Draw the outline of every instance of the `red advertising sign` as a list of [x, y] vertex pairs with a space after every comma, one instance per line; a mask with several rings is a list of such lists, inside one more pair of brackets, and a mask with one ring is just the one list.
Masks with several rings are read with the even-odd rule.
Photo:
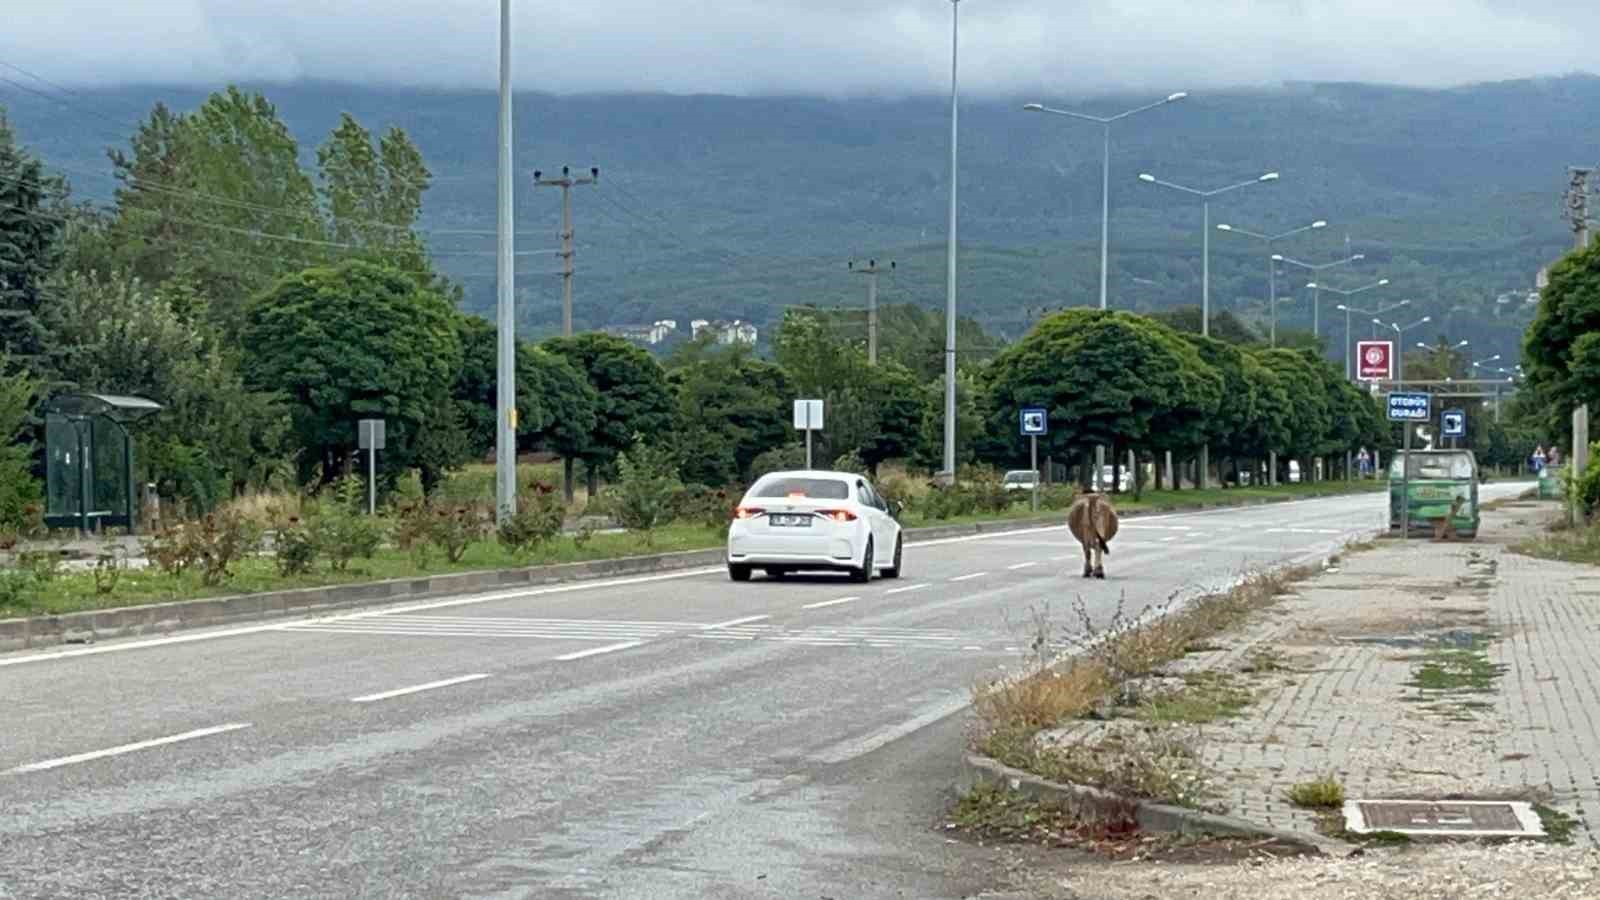
[[1387, 381], [1393, 379], [1393, 343], [1389, 341], [1362, 341], [1357, 343], [1357, 359], [1358, 363], [1357, 374], [1359, 380], [1374, 381]]

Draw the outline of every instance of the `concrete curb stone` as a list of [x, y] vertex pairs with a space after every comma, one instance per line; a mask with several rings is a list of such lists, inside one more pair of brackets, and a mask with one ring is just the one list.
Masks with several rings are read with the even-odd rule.
[[1051, 781], [1005, 765], [991, 758], [968, 753], [964, 756], [958, 788], [964, 793], [982, 784], [1000, 785], [1036, 801], [1060, 805], [1076, 815], [1101, 814], [1132, 815], [1142, 830], [1166, 833], [1271, 839], [1320, 855], [1348, 856], [1358, 848], [1329, 838], [1262, 826], [1243, 819], [1126, 797], [1090, 786]]
[[[522, 587], [650, 574], [721, 565], [724, 560], [724, 549], [714, 549], [524, 568], [457, 573], [212, 598], [164, 602], [129, 607], [0, 620], [0, 653], [117, 638], [167, 634], [178, 631], [292, 617], [334, 613], [357, 608]], [[908, 543], [1064, 525], [1064, 511], [1054, 515], [906, 529]], [[1129, 512], [1123, 517], [1131, 518], [1290, 502], [1304, 498], [1256, 498], [1238, 503], [1196, 503], [1154, 511]]]

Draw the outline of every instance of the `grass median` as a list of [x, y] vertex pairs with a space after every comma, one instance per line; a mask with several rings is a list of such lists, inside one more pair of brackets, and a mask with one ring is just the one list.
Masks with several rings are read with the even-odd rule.
[[[581, 542], [570, 536], [559, 537], [526, 554], [509, 551], [492, 538], [474, 542], [457, 563], [437, 556], [425, 566], [405, 550], [382, 548], [370, 559], [355, 559], [341, 572], [322, 565], [305, 574], [282, 576], [273, 557], [250, 556], [235, 563], [226, 582], [208, 586], [193, 569], [174, 576], [153, 568], [110, 572], [33, 570], [26, 589], [0, 592], [0, 619], [117, 608], [153, 603], [477, 571], [529, 567], [718, 548], [726, 541], [724, 530], [676, 523], [656, 530], [652, 541], [633, 533], [596, 533]], [[1222, 490], [1147, 492], [1137, 503], [1129, 496], [1115, 499], [1119, 511], [1150, 513], [1202, 504], [1219, 505], [1285, 498], [1303, 499], [1382, 489], [1383, 484], [1330, 482]], [[909, 528], [1014, 520], [1061, 515], [1061, 511], [1033, 513], [1025, 502], [997, 515], [935, 519], [908, 512], [901, 523]], [[0, 579], [21, 576], [24, 572], [0, 570]]]

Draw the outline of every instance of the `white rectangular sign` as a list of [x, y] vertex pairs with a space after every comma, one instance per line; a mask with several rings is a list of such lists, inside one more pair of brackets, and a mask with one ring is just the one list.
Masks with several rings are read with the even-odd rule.
[[823, 420], [824, 403], [822, 399], [794, 400], [794, 429], [799, 430], [823, 430]]

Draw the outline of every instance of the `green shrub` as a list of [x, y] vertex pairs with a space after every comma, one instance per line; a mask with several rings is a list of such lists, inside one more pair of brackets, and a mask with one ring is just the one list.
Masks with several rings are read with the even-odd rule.
[[675, 461], [666, 449], [649, 447], [641, 441], [618, 458], [619, 478], [608, 494], [607, 505], [613, 517], [627, 530], [642, 533], [647, 545], [653, 544], [653, 531], [669, 520], [672, 514], [671, 503], [680, 486]]
[[870, 474], [869, 468], [857, 450], [850, 450], [835, 459], [832, 466], [834, 471], [845, 472], [865, 476]]
[[125, 561], [119, 549], [113, 546], [107, 548], [98, 555], [93, 573], [97, 595], [109, 595], [113, 593], [125, 568]]
[[497, 534], [499, 542], [513, 553], [525, 555], [559, 535], [564, 522], [566, 510], [560, 495], [553, 488], [539, 483], [533, 492], [518, 498], [516, 513], [500, 525]]
[[11, 609], [25, 612], [32, 608], [32, 600], [37, 584], [32, 575], [24, 571], [10, 570], [0, 570], [0, 609]]
[[341, 572], [346, 570], [350, 561], [355, 558], [371, 559], [384, 541], [384, 523], [379, 518], [365, 514], [365, 483], [352, 475], [334, 483], [330, 496], [318, 502], [308, 524], [315, 554], [326, 558], [332, 571]]
[[232, 575], [232, 566], [259, 547], [262, 530], [246, 516], [233, 510], [209, 514], [199, 521], [182, 524], [164, 530], [146, 542], [146, 555], [164, 572], [177, 578], [190, 569], [198, 569], [205, 585], [216, 586], [226, 582]]
[[488, 522], [480, 507], [472, 505], [461, 505], [451, 508], [437, 509], [431, 519], [429, 534], [431, 543], [441, 550], [451, 564], [460, 562], [471, 545], [484, 537], [488, 530]]
[[53, 581], [61, 572], [63, 556], [59, 550], [37, 550], [18, 553], [17, 561], [21, 568], [29, 572], [37, 582], [42, 584]]
[[742, 492], [735, 489], [716, 489], [701, 485], [688, 485], [679, 490], [673, 500], [673, 520], [714, 530], [726, 528], [729, 522], [732, 510]]
[[275, 542], [277, 568], [281, 576], [288, 577], [308, 574], [313, 570], [319, 550], [317, 541], [311, 530], [298, 517], [290, 519], [277, 530]]
[[750, 476], [753, 481], [773, 472], [804, 469], [806, 459], [804, 446], [799, 444], [789, 444], [760, 454], [752, 461]]

